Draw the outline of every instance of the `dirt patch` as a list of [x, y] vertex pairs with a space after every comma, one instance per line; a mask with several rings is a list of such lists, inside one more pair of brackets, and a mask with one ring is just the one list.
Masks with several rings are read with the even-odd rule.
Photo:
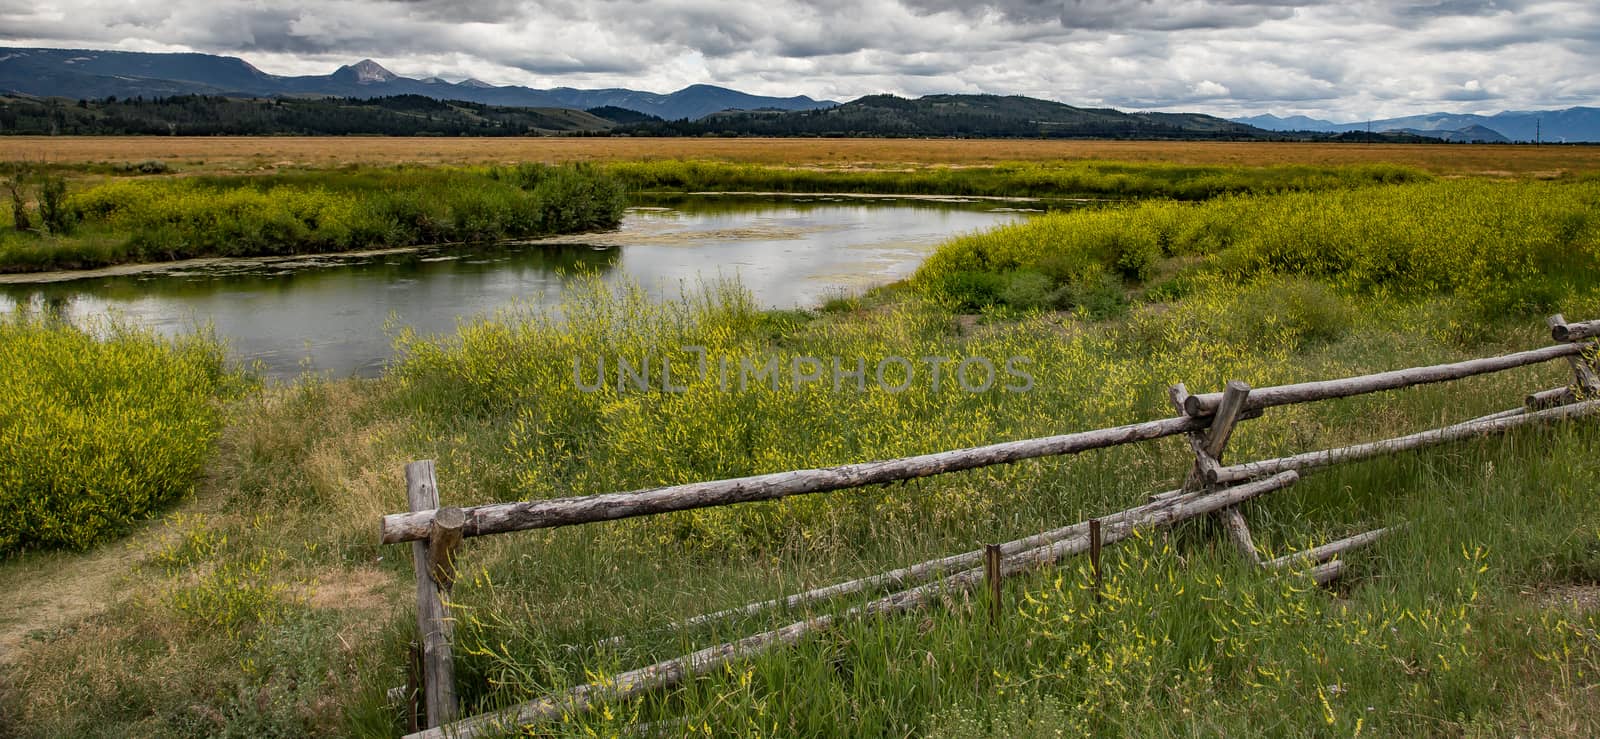
[[1540, 605], [1547, 608], [1569, 608], [1584, 612], [1600, 611], [1600, 584], [1563, 584], [1549, 587], [1535, 594], [1535, 598]]
[[394, 581], [390, 576], [375, 568], [359, 567], [354, 569], [339, 571], [318, 577], [313, 583], [307, 600], [310, 605], [316, 608], [357, 611], [382, 611], [394, 602], [387, 591]]
[[24, 647], [32, 634], [60, 629], [103, 611], [115, 601], [128, 574], [162, 544], [165, 522], [160, 522], [141, 532], [136, 532], [122, 543], [109, 545], [88, 553], [40, 553], [9, 564], [0, 572], [0, 590], [8, 595], [0, 601], [0, 665], [11, 663]]

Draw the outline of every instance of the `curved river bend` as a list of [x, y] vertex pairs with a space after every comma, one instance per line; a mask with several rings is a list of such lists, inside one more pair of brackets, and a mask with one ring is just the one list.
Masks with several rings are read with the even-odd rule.
[[387, 327], [394, 321], [425, 334], [452, 332], [460, 319], [490, 313], [516, 303], [555, 303], [562, 285], [580, 270], [595, 270], [607, 281], [634, 280], [659, 296], [672, 296], [707, 279], [736, 276], [764, 307], [812, 307], [831, 295], [905, 278], [940, 243], [952, 237], [1020, 219], [1024, 212], [1005, 203], [883, 199], [810, 198], [766, 199], [687, 198], [659, 206], [629, 208], [619, 232], [568, 237], [530, 244], [451, 246], [368, 254], [218, 261], [173, 265], [118, 276], [0, 285], [0, 313], [26, 306], [82, 319], [110, 313], [172, 335], [208, 321], [240, 360], [260, 362], [268, 376], [289, 377], [311, 369], [336, 375], [376, 376], [393, 352]]

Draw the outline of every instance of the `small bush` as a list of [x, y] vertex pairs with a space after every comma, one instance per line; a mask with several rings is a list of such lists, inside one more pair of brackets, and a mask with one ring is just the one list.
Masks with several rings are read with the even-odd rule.
[[997, 296], [1000, 302], [1020, 310], [1030, 310], [1056, 307], [1056, 296], [1052, 280], [1043, 274], [1032, 271], [1019, 271], [1011, 274]]
[[1102, 319], [1114, 317], [1124, 313], [1128, 305], [1126, 289], [1121, 280], [1110, 274], [1099, 272], [1076, 280], [1058, 288], [1053, 296], [1052, 301], [1057, 308], [1076, 311], [1089, 318]]
[[104, 339], [70, 326], [22, 318], [0, 323], [0, 517], [8, 523], [0, 529], [0, 554], [30, 549], [61, 548], [84, 549], [115, 536], [133, 523], [189, 493], [221, 423], [216, 400], [233, 382], [224, 370], [223, 350], [215, 341], [198, 336], [169, 342], [147, 333], [112, 327]]
[[67, 202], [67, 187], [64, 179], [58, 176], [49, 176], [42, 180], [39, 187], [39, 201], [40, 219], [51, 234], [61, 236], [70, 235], [77, 222], [77, 216]]

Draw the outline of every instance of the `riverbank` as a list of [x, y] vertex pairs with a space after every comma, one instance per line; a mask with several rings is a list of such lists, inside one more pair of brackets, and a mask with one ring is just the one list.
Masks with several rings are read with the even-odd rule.
[[341, 169], [248, 176], [128, 176], [108, 179], [74, 178], [12, 164], [9, 182], [13, 206], [0, 219], [0, 272], [12, 273], [91, 269], [131, 263], [167, 262], [198, 258], [303, 255], [467, 241], [492, 241], [615, 228], [626, 203], [623, 188], [609, 177], [581, 164], [555, 167], [535, 164], [471, 169], [433, 168]]
[[[598, 493], [900, 456], [1162, 417], [1173, 381], [1205, 392], [1234, 377], [1259, 387], [1463, 359], [1548, 345], [1544, 313], [1600, 318], [1600, 296], [1588, 256], [1600, 251], [1591, 184], [1426, 183], [1062, 214], [946, 244], [909, 284], [801, 310], [763, 311], [736, 285], [662, 302], [636, 286], [584, 282], [557, 306], [472, 321], [446, 337], [399, 336], [403, 359], [377, 380], [331, 382], [312, 377], [230, 403], [221, 441], [196, 496], [208, 513], [174, 520], [159, 549], [129, 568], [129, 586], [101, 616], [38, 636], [2, 679], [3, 728], [22, 735], [208, 735], [222, 733], [394, 736], [401, 723], [385, 691], [404, 683], [412, 634], [409, 558], [374, 541], [374, 521], [405, 506], [401, 466], [410, 459], [437, 459], [441, 497], [451, 505]], [[740, 663], [665, 694], [624, 702], [546, 728], [554, 736], [619, 735], [640, 724], [682, 721], [715, 735], [1113, 735], [1311, 733], [1386, 735], [1595, 733], [1600, 616], [1582, 596], [1600, 574], [1600, 465], [1593, 460], [1600, 429], [1583, 422], [1355, 464], [1318, 474], [1248, 511], [1265, 557], [1404, 522], [1408, 528], [1346, 558], [1347, 577], [1332, 591], [1242, 566], [1227, 541], [1192, 530], [1107, 551], [1103, 599], [1090, 597], [1082, 567], [1036, 573], [1007, 586], [1008, 609], [994, 626], [980, 604], [954, 600], [915, 618], [848, 621], [791, 649]], [[1191, 452], [1180, 441], [951, 475], [884, 489], [468, 541], [456, 590], [458, 679], [468, 714], [589, 681], [801, 618], [785, 612], [685, 630], [673, 625], [695, 615], [1007, 540], [1123, 508], [1175, 483]], [[1241, 461], [1392, 436], [1518, 406], [1527, 392], [1569, 382], [1570, 369], [1554, 363], [1456, 383], [1272, 411], [1240, 428], [1228, 453]], [[805, 357], [1028, 357], [1029, 393], [971, 392], [921, 373], [902, 391], [821, 384], [737, 387], [688, 376], [684, 392], [639, 392], [617, 383], [586, 392], [574, 384], [573, 363], [668, 357], [675, 367]], [[1030, 301], [1076, 283], [1046, 281], [1096, 273], [1104, 309]]]

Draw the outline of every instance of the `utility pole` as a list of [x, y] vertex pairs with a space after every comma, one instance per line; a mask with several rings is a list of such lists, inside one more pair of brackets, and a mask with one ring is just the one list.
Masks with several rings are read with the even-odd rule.
[[1542, 118], [1536, 118], [1536, 128], [1535, 145], [1537, 146], [1542, 143]]

